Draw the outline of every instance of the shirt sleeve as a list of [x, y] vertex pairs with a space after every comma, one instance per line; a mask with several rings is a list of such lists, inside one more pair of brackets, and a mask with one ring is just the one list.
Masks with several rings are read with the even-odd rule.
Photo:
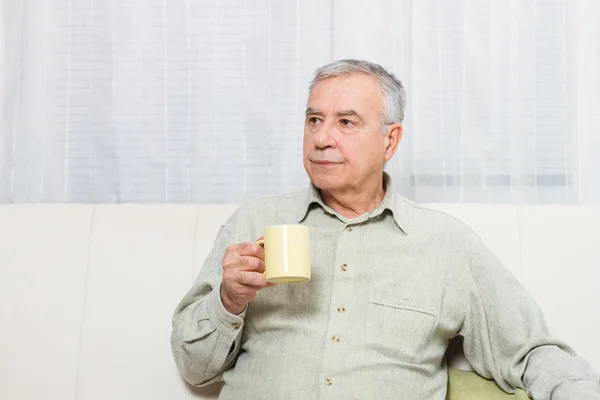
[[543, 315], [539, 307], [518, 281], [475, 234], [471, 232], [468, 239], [469, 256], [464, 302], [465, 318], [459, 334], [464, 337], [464, 350], [465, 356], [475, 371], [486, 378], [494, 379], [501, 388], [511, 393], [517, 388], [523, 389], [535, 400], [558, 400], [577, 399], [600, 400], [600, 378], [592, 369], [589, 363], [580, 357], [566, 344], [549, 336]]
[[233, 234], [234, 228], [231, 218], [220, 230], [213, 247], [206, 260], [196, 281], [178, 305], [172, 319], [171, 346], [175, 361], [182, 375], [186, 381], [195, 386], [204, 386], [213, 382], [220, 380], [222, 373], [231, 367], [234, 363], [240, 350], [241, 336], [246, 310], [239, 315], [230, 314], [224, 307], [221, 301], [220, 290], [222, 279], [222, 260], [228, 245], [237, 242]]

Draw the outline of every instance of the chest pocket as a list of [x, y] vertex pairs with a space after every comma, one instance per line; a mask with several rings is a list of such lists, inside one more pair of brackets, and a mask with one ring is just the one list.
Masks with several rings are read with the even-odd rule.
[[372, 288], [369, 297], [369, 302], [367, 310], [367, 319], [365, 337], [366, 345], [388, 357], [402, 361], [416, 364], [421, 363], [437, 319], [430, 299], [425, 299], [422, 294], [403, 290], [400, 286]]

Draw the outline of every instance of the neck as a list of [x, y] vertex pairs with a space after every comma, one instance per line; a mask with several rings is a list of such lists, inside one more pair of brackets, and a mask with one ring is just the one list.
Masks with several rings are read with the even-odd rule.
[[385, 189], [383, 185], [383, 179], [372, 182], [367, 185], [361, 185], [360, 189], [356, 188], [352, 188], [343, 190], [320, 190], [320, 194], [322, 199], [325, 204], [340, 214], [347, 218], [354, 218], [371, 211], [378, 207], [383, 200], [385, 195]]

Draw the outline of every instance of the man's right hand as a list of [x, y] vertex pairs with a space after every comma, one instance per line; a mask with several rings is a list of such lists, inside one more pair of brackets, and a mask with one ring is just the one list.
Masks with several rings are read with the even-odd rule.
[[223, 280], [220, 291], [221, 300], [226, 310], [231, 313], [236, 315], [242, 313], [248, 303], [255, 298], [258, 291], [267, 287], [275, 285], [267, 282], [264, 276], [264, 248], [255, 242], [247, 242], [228, 246], [222, 263], [223, 271]]

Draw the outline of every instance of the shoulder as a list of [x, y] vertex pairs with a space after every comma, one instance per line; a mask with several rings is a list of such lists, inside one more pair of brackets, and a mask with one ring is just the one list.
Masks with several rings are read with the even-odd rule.
[[289, 214], [302, 207], [305, 206], [306, 193], [306, 189], [293, 192], [269, 196], [260, 197], [249, 200], [242, 205], [239, 210], [243, 213], [262, 214]]
[[470, 227], [464, 222], [458, 218], [446, 212], [438, 210], [434, 206], [427, 204], [413, 201], [397, 195], [397, 206], [401, 209], [404, 216], [412, 231], [419, 233], [431, 234], [436, 236], [443, 235], [451, 235], [454, 237], [463, 239], [473, 233]]
[[235, 224], [264, 226], [276, 224], [291, 223], [296, 223], [303, 217], [299, 214], [306, 212], [306, 189], [293, 192], [269, 196], [258, 197], [247, 201], [240, 206], [234, 213], [230, 219], [230, 222], [234, 222]]

